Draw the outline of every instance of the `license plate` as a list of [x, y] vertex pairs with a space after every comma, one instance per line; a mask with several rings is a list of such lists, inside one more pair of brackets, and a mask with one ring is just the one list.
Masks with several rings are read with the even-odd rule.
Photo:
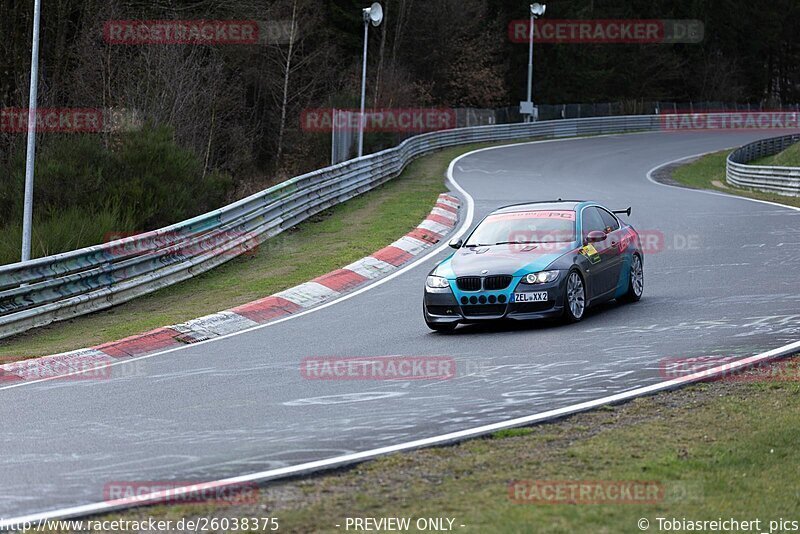
[[525, 302], [544, 302], [548, 300], [548, 292], [534, 292], [530, 293], [514, 293], [514, 299], [516, 303]]

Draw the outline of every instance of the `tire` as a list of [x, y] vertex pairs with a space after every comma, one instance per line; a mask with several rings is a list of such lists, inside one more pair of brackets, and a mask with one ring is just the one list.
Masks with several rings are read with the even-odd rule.
[[584, 316], [586, 309], [586, 286], [578, 270], [571, 270], [567, 276], [567, 281], [565, 285], [564, 302], [564, 321], [568, 323], [574, 323], [580, 321]]
[[630, 303], [639, 301], [642, 295], [644, 286], [644, 281], [643, 264], [641, 258], [637, 253], [632, 256], [629, 278], [629, 286], [627, 292], [621, 297], [618, 300], [625, 303]]
[[437, 332], [450, 332], [454, 331], [458, 324], [457, 322], [447, 323], [431, 323], [426, 320], [426, 324], [428, 327], [430, 329]]

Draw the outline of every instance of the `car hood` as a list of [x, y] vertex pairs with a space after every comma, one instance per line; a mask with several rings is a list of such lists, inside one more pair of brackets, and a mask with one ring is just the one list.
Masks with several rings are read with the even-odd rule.
[[444, 261], [436, 270], [436, 275], [452, 278], [464, 276], [483, 276], [504, 274], [511, 275], [519, 275], [542, 270], [564, 254], [575, 248], [576, 243], [559, 243], [555, 244], [527, 245], [497, 245], [485, 247], [462, 248], [455, 252], [449, 259]]

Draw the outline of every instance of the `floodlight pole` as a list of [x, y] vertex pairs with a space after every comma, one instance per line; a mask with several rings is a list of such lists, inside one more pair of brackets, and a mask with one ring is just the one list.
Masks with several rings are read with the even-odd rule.
[[34, 11], [30, 81], [27, 137], [26, 170], [24, 197], [21, 261], [29, 261], [31, 253], [32, 218], [33, 204], [33, 193], [36, 123], [38, 84], [38, 64], [41, 4], [39, 0], [35, 0]]
[[364, 116], [365, 110], [366, 84], [367, 64], [368, 42], [368, 30], [370, 21], [368, 9], [363, 10], [364, 28], [363, 60], [362, 69], [361, 100], [360, 106], [359, 125], [358, 150], [358, 156], [359, 158], [363, 156], [363, 143], [365, 120]]
[[529, 6], [530, 12], [529, 37], [529, 54], [528, 69], [527, 92], [527, 99], [520, 103], [520, 113], [526, 116], [525, 122], [533, 122], [537, 117], [536, 109], [533, 104], [532, 98], [533, 76], [533, 54], [534, 34], [535, 20], [539, 17], [543, 15], [546, 9], [546, 5], [535, 3]]
[[528, 69], [527, 92], [527, 102], [532, 102], [532, 93], [533, 71], [533, 52], [534, 30], [535, 17], [533, 13], [533, 9], [531, 5], [529, 33], [529, 56]]

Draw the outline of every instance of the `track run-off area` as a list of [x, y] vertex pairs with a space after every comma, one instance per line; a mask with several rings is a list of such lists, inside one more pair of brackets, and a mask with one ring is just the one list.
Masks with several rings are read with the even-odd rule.
[[[798, 343], [800, 330], [800, 210], [742, 198], [661, 185], [648, 178], [652, 170], [668, 162], [777, 135], [774, 131], [649, 133], [568, 139], [511, 145], [472, 152], [454, 161], [449, 171], [452, 193], [463, 201], [457, 232], [465, 232], [499, 205], [558, 198], [595, 200], [616, 210], [632, 206], [631, 224], [651, 241], [646, 249], [644, 298], [637, 304], [608, 304], [589, 312], [582, 322], [567, 326], [556, 323], [469, 325], [445, 335], [429, 332], [421, 316], [423, 283], [429, 270], [450, 252], [445, 245], [390, 276], [323, 306], [241, 333], [117, 363], [108, 377], [100, 380], [48, 380], [0, 387], [1, 454], [0, 517], [6, 520], [49, 512], [59, 516], [106, 510], [104, 488], [119, 481], [213, 481], [238, 477], [255, 481], [334, 465], [437, 440], [443, 434], [466, 437], [472, 429], [594, 401], [668, 381], [667, 365], [678, 359], [710, 356], [744, 358]], [[304, 358], [378, 356], [451, 357], [457, 366], [454, 376], [446, 380], [312, 380], [300, 372]]]

